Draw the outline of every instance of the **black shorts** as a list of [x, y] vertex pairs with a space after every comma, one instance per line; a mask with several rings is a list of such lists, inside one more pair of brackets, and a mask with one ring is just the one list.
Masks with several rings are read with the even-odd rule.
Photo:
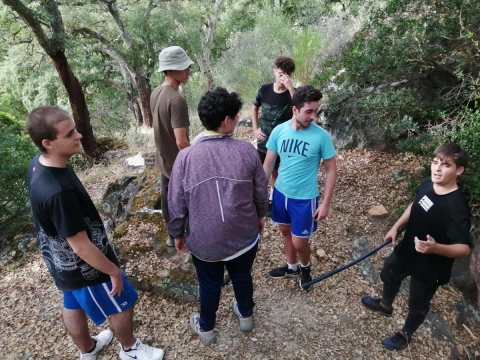
[[[258, 150], [257, 151], [258, 153], [261, 161], [263, 165], [266, 157], [266, 152], [262, 152]], [[280, 158], [277, 154], [277, 158], [275, 163], [274, 170], [276, 170], [278, 171], [280, 163]]]

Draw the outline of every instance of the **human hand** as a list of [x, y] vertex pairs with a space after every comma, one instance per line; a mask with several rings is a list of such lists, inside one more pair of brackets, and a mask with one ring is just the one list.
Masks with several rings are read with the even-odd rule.
[[188, 251], [187, 247], [185, 245], [185, 236], [181, 236], [183, 237], [175, 238], [175, 248], [176, 248], [178, 252], [183, 253], [187, 253]]
[[392, 240], [392, 244], [393, 246], [396, 245], [396, 241], [398, 230], [396, 228], [392, 227], [389, 232], [385, 235], [384, 240], [385, 241], [389, 239], [390, 237]]
[[109, 294], [110, 296], [114, 296], [116, 295], [120, 296], [122, 291], [124, 290], [124, 286], [122, 277], [122, 273], [120, 269], [118, 267], [117, 270], [114, 275], [110, 275], [110, 277], [112, 285], [112, 289]]
[[329, 207], [323, 203], [316, 209], [316, 210], [313, 215], [315, 221], [320, 221], [326, 218], [328, 214]]
[[254, 134], [256, 138], [256, 139], [261, 141], [265, 139], [266, 137], [266, 135], [262, 132], [260, 128], [258, 128], [254, 130]]
[[280, 82], [289, 90], [293, 89], [293, 85], [290, 76], [285, 73], [283, 73], [280, 78]]
[[435, 248], [437, 244], [434, 238], [429, 235], [427, 235], [427, 237], [426, 241], [420, 240], [419, 240], [416, 236], [414, 240], [415, 244], [415, 248], [417, 252], [425, 254], [430, 254], [435, 252]]
[[264, 231], [265, 225], [265, 218], [261, 217], [263, 218], [259, 218], [259, 231], [260, 235], [262, 235]]

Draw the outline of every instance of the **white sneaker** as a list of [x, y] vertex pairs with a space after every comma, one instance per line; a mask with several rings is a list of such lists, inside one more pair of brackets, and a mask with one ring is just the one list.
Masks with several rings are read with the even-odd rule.
[[122, 360], [159, 360], [163, 359], [164, 353], [162, 349], [152, 347], [142, 343], [138, 338], [133, 347], [126, 352], [120, 344], [121, 349], [119, 355]]
[[97, 358], [98, 353], [106, 347], [111, 341], [113, 337], [113, 334], [111, 330], [104, 330], [96, 336], [91, 337], [96, 341], [96, 345], [94, 351], [85, 354], [81, 353], [80, 358], [80, 360], [96, 360]]

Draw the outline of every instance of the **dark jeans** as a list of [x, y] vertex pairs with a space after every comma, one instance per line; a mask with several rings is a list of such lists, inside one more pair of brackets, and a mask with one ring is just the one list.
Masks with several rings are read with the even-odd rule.
[[[431, 301], [439, 285], [432, 281], [431, 283], [418, 281], [415, 277], [411, 276], [410, 280], [409, 309], [405, 324], [401, 331], [408, 336], [411, 336], [424, 321], [429, 311]], [[384, 266], [381, 272], [380, 277], [384, 284], [383, 288], [382, 303], [390, 307], [399, 291], [402, 280], [410, 275], [407, 270], [400, 265], [398, 261], [398, 257], [393, 253], [385, 259]]]
[[229, 261], [207, 262], [199, 259], [192, 254], [192, 258], [196, 269], [200, 293], [200, 317], [199, 321], [200, 327], [203, 331], [209, 331], [214, 329], [216, 318], [224, 276], [224, 268], [225, 266], [230, 276], [239, 310], [240, 314], [244, 317], [248, 317], [252, 315], [254, 306], [253, 295], [253, 285], [251, 271], [258, 247], [258, 242], [254, 247], [242, 255]]
[[164, 220], [166, 225], [170, 222], [170, 218], [168, 206], [168, 197], [169, 179], [165, 175], [161, 174], [161, 207]]

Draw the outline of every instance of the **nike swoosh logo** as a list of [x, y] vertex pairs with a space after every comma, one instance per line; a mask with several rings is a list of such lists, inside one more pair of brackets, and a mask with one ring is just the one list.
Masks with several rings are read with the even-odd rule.
[[125, 352], [124, 352], [126, 355], [133, 359], [137, 359], [137, 356], [133, 356], [129, 355]]

